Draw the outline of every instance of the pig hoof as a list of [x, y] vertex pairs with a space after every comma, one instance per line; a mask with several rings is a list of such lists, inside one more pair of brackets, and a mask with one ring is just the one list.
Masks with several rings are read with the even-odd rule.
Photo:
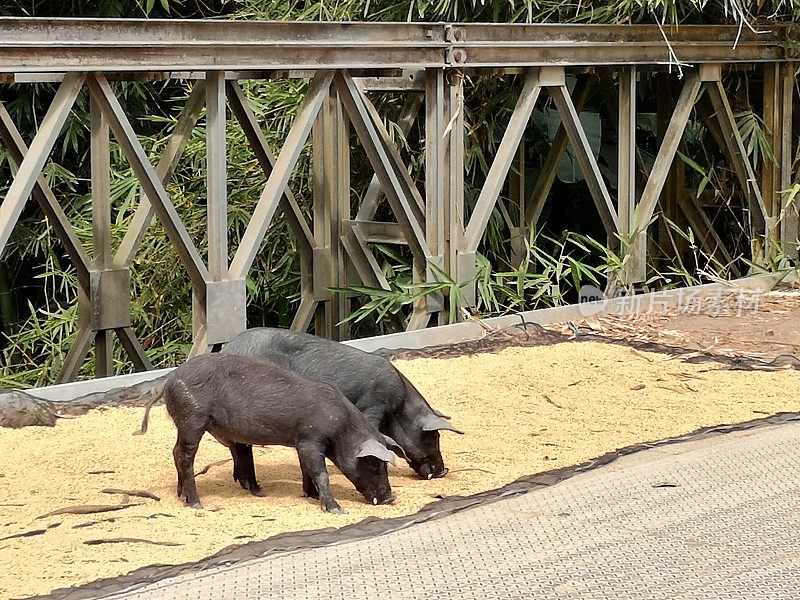
[[203, 508], [202, 504], [198, 501], [191, 503], [188, 505], [193, 509], [194, 509], [198, 510]]
[[249, 490], [252, 495], [258, 497], [266, 497], [267, 495], [265, 491], [259, 486], [259, 487], [252, 488]]
[[322, 505], [323, 511], [333, 514], [344, 514], [344, 512], [338, 504], [334, 503], [330, 505]]

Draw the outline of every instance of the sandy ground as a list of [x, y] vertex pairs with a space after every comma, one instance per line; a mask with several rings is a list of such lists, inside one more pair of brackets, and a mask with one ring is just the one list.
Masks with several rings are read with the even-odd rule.
[[[347, 514], [338, 517], [321, 512], [316, 502], [303, 498], [296, 454], [288, 448], [255, 449], [258, 477], [269, 496], [253, 498], [230, 479], [230, 463], [214, 466], [197, 480], [205, 510], [197, 511], [182, 506], [175, 496], [175, 474], [171, 453], [175, 431], [162, 406], [154, 410], [147, 436], [134, 436], [144, 409], [125, 408], [97, 410], [79, 418], [60, 421], [55, 428], [31, 427], [20, 430], [0, 430], [0, 538], [42, 529], [38, 535], [0, 540], [0, 598], [24, 597], [129, 572], [144, 565], [189, 562], [208, 556], [229, 545], [264, 539], [281, 532], [344, 526], [369, 516], [388, 517], [412, 513], [441, 495], [466, 495], [496, 488], [525, 475], [580, 462], [630, 444], [684, 434], [703, 426], [744, 421], [781, 411], [800, 411], [800, 374], [796, 371], [760, 372], [728, 371], [711, 364], [695, 365], [617, 345], [588, 342], [529, 348], [511, 348], [498, 353], [443, 359], [418, 359], [396, 363], [438, 409], [452, 415], [453, 422], [468, 433], [463, 436], [445, 433], [441, 443], [451, 474], [441, 480], [419, 481], [405, 464], [389, 469], [398, 500], [394, 505], [375, 507], [365, 502], [338, 472], [332, 478], [334, 493]], [[132, 496], [127, 507], [113, 513], [41, 515], [69, 506], [122, 504], [124, 496], [101, 493], [104, 488], [146, 490], [160, 497], [160, 501]], [[207, 435], [201, 445], [195, 469], [230, 457], [226, 450]], [[135, 541], [96, 542], [129, 537]]]

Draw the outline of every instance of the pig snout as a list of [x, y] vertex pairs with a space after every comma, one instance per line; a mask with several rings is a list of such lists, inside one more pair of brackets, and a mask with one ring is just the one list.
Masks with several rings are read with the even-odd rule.
[[374, 505], [388, 504], [394, 501], [396, 497], [391, 488], [388, 476], [387, 463], [370, 456], [358, 459], [357, 468], [351, 471], [346, 463], [341, 464], [345, 469], [344, 473], [348, 477], [367, 502]]
[[396, 494], [388, 487], [384, 489], [374, 490], [368, 493], [362, 494], [367, 501], [376, 506], [379, 505], [392, 504], [396, 499]]
[[372, 497], [372, 504], [378, 506], [376, 505], [392, 504], [396, 500], [396, 496], [393, 492], [389, 492], [388, 494], [377, 497]]
[[443, 461], [429, 460], [425, 460], [419, 463], [411, 465], [421, 479], [427, 480], [444, 477], [450, 471], [444, 466]]
[[406, 431], [402, 431], [404, 440], [406, 445], [403, 446], [409, 466], [414, 470], [421, 479], [426, 480], [443, 477], [449, 472], [445, 466], [439, 443], [439, 431], [417, 431], [410, 427], [412, 433], [406, 435]]
[[449, 471], [447, 468], [443, 467], [438, 468], [427, 465], [423, 465], [418, 471], [420, 478], [429, 480], [431, 479], [444, 477]]

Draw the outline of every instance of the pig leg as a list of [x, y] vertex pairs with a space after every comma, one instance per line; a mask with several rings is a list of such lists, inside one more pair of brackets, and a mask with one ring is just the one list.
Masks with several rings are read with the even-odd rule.
[[249, 488], [249, 484], [243, 465], [244, 460], [243, 451], [243, 445], [235, 443], [231, 445], [230, 450], [233, 460], [233, 479], [240, 484], [243, 489], [248, 490]]
[[234, 478], [236, 478], [237, 468], [238, 463], [239, 482], [243, 488], [249, 490], [254, 496], [261, 497], [266, 495], [257, 481], [255, 471], [252, 447], [253, 446], [239, 443], [235, 443], [230, 450], [234, 456]]
[[233, 480], [239, 483], [243, 489], [248, 489], [247, 482], [243, 473], [239, 449], [236, 444], [232, 444], [229, 449], [231, 453], [233, 461]]
[[303, 484], [303, 491], [305, 496], [314, 499], [319, 499], [319, 492], [316, 486], [311, 477], [304, 473], [302, 474]]
[[223, 445], [229, 448], [233, 462], [233, 479], [239, 483], [243, 489], [250, 491], [254, 496], [265, 496], [256, 479], [254, 464], [253, 459], [252, 446], [245, 444], [231, 441], [225, 437], [224, 433], [218, 430], [210, 429], [209, 431], [216, 440]]
[[246, 472], [244, 468], [244, 460], [245, 458], [243, 454], [245, 446], [237, 443], [231, 443], [229, 447], [233, 462], [233, 472], [232, 474], [233, 480], [239, 483], [244, 490], [249, 490], [249, 483]]
[[239, 447], [244, 445], [235, 443], [225, 438], [223, 434], [210, 428], [209, 432], [219, 443], [228, 448], [231, 453], [233, 465], [233, 471], [232, 476], [234, 481], [238, 482], [245, 490], [250, 489], [243, 468], [242, 455]]
[[[322, 509], [326, 512], [337, 514], [343, 514], [342, 510], [334, 498], [330, 486], [328, 472], [325, 463], [324, 449], [317, 444], [300, 442], [297, 448], [304, 484], [304, 492], [311, 484], [316, 488]], [[306, 485], [307, 480], [310, 485]]]
[[265, 495], [262, 490], [256, 479], [252, 450], [252, 446], [250, 445], [230, 441], [217, 432], [211, 431], [211, 434], [223, 445], [229, 448], [233, 462], [233, 479], [240, 484], [243, 489], [250, 491], [253, 495], [261, 497]]
[[178, 484], [177, 488], [178, 496], [193, 508], [202, 508], [197, 492], [194, 474], [194, 461], [195, 457], [203, 431], [198, 432], [194, 432], [187, 434], [179, 431], [177, 440], [173, 450], [173, 455], [176, 467], [178, 478]]

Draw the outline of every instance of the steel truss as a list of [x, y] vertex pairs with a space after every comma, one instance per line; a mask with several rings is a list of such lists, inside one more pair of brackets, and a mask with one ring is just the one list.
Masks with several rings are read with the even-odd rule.
[[[523, 239], [538, 222], [568, 144], [581, 169], [609, 240], [620, 244], [626, 258], [623, 284], [644, 279], [647, 231], [658, 203], [674, 202], [706, 250], [731, 258], [697, 198], [665, 194], [681, 139], [695, 105], [733, 169], [748, 205], [754, 257], [766, 257], [771, 238], [797, 250], [798, 214], [781, 191], [790, 188], [793, 151], [791, 124], [795, 63], [792, 25], [772, 24], [762, 36], [728, 27], [689, 26], [667, 32], [669, 47], [657, 27], [338, 23], [296, 23], [39, 19], [0, 19], [0, 78], [7, 82], [59, 81], [57, 93], [34, 138], [26, 145], [5, 107], [0, 103], [0, 138], [18, 170], [0, 206], [0, 253], [31, 194], [35, 198], [77, 269], [79, 288], [79, 331], [58, 379], [74, 380], [94, 341], [97, 376], [112, 375], [112, 334], [116, 334], [137, 370], [151, 369], [130, 321], [130, 267], [154, 215], [161, 222], [193, 286], [193, 355], [229, 340], [246, 327], [246, 278], [277, 210], [283, 213], [296, 239], [301, 273], [301, 302], [291, 327], [341, 339], [348, 337], [347, 325], [337, 325], [351, 311], [348, 298], [328, 288], [356, 284], [389, 289], [372, 247], [376, 242], [409, 246], [415, 282], [433, 282], [441, 270], [463, 287], [467, 303], [475, 303], [476, 253], [495, 209], [512, 231], [512, 251], [520, 258]], [[523, 87], [474, 208], [467, 214], [464, 202], [464, 76], [471, 73], [518, 74]], [[82, 88], [90, 94], [93, 252], [85, 250], [41, 172]], [[194, 80], [192, 91], [157, 165], [151, 164], [114, 91], [113, 80], [167, 78]], [[204, 109], [206, 114], [208, 259], [202, 260], [165, 188]], [[776, 159], [757, 177], [749, 161], [722, 83], [723, 69], [735, 63], [757, 63], [764, 72], [764, 119]], [[228, 109], [241, 127], [267, 179], [240, 244], [228, 262], [226, 131]], [[677, 60], [684, 63], [682, 90], [664, 124], [663, 138], [652, 169], [644, 167], [635, 143], [636, 85], [641, 76], [667, 76], [663, 67]], [[282, 148], [274, 155], [239, 83], [246, 78], [310, 78], [309, 87]], [[618, 197], [609, 192], [578, 116], [592, 88], [598, 87], [618, 105]], [[425, 123], [425, 178], [421, 193], [369, 96], [369, 91], [400, 91], [408, 95], [398, 125], [407, 132], [422, 109]], [[142, 188], [141, 200], [122, 242], [112, 250], [109, 139], [113, 133]], [[544, 93], [552, 99], [562, 122], [530, 196], [525, 195], [523, 137], [536, 102]], [[313, 144], [314, 217], [310, 224], [287, 185], [308, 138]], [[355, 132], [375, 174], [357, 211], [350, 207], [350, 131]], [[407, 328], [418, 329], [448, 320], [446, 297], [432, 295], [415, 303]], [[374, 220], [383, 201], [388, 203], [395, 221]], [[577, 72], [577, 83], [570, 92], [565, 81], [568, 70]], [[508, 180], [512, 204], [497, 201]]]

